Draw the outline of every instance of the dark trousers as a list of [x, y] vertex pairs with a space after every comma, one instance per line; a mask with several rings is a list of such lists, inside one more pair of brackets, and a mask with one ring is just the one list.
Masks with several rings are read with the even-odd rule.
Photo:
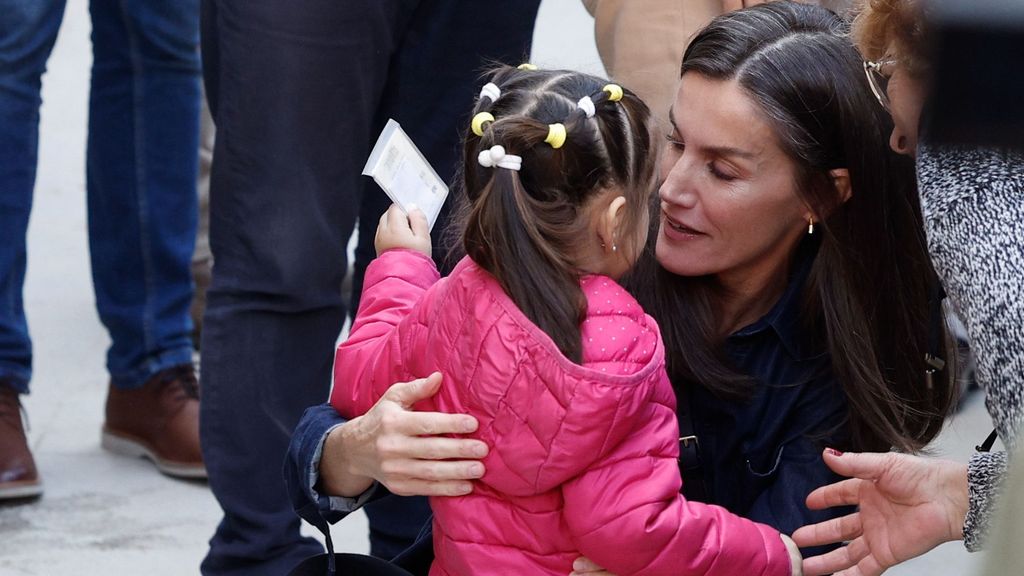
[[[218, 130], [211, 178], [210, 240], [215, 264], [204, 322], [201, 425], [203, 448], [212, 490], [225, 512], [201, 568], [205, 575], [279, 575], [321, 548], [317, 542], [299, 536], [299, 521], [287, 499], [280, 469], [291, 433], [304, 409], [327, 398], [335, 342], [347, 311], [339, 290], [347, 268], [345, 248], [363, 203], [370, 235], [388, 200], [359, 174], [373, 141], [388, 116], [400, 121], [444, 178], [452, 175], [473, 99], [483, 82], [479, 75], [489, 59], [517, 62], [528, 52], [538, 0], [495, 3], [461, 0], [203, 0], [203, 57], [207, 93]], [[369, 508], [373, 553], [390, 557], [413, 541], [429, 511], [424, 500], [385, 502]]]

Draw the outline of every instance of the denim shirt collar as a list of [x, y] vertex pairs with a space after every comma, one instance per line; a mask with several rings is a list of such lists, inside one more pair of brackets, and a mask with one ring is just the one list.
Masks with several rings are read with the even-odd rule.
[[806, 335], [801, 320], [801, 308], [803, 292], [821, 241], [809, 235], [798, 245], [786, 289], [771, 310], [754, 323], [742, 328], [728, 337], [727, 342], [732, 345], [737, 345], [746, 340], [765, 333], [771, 329], [794, 360], [803, 360], [813, 355], [806, 342]]

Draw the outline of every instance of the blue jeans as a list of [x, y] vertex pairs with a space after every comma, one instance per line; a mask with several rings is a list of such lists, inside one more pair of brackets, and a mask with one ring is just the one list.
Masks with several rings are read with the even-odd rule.
[[[159, 370], [191, 362], [189, 307], [192, 293], [190, 266], [196, 229], [200, 68], [198, 50], [198, 0], [91, 0], [93, 56], [87, 160], [88, 227], [93, 278], [99, 315], [113, 341], [106, 360], [113, 384], [120, 388], [137, 388]], [[26, 234], [36, 173], [41, 79], [64, 13], [65, 0], [0, 0], [0, 327], [0, 379], [25, 394], [31, 374], [32, 352], [22, 299], [26, 262]]]

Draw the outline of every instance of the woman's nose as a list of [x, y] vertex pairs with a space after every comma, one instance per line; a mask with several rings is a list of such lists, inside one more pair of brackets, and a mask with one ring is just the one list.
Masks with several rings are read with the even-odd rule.
[[661, 201], [684, 206], [688, 206], [695, 202], [696, 194], [693, 185], [692, 171], [687, 165], [685, 157], [679, 156], [669, 168], [659, 189], [659, 197]]

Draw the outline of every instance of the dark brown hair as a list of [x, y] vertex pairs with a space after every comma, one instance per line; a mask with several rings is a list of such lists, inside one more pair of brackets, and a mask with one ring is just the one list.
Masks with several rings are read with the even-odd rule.
[[[482, 137], [468, 130], [464, 142], [462, 241], [466, 254], [494, 277], [527, 318], [549, 335], [565, 356], [578, 363], [582, 356], [579, 325], [586, 311], [586, 301], [579, 284], [581, 272], [574, 259], [582, 243], [599, 241], [586, 232], [589, 224], [584, 207], [602, 191], [618, 186], [627, 200], [626, 228], [639, 227], [654, 185], [654, 164], [647, 106], [628, 90], [618, 102], [609, 101], [609, 93], [601, 90], [608, 82], [583, 73], [555, 70], [521, 70], [510, 66], [493, 70], [490, 80], [502, 91], [496, 101], [481, 96], [472, 113], [490, 112], [496, 120], [485, 124]], [[496, 145], [503, 146], [508, 154], [522, 156], [521, 170], [485, 167], [478, 162], [479, 153]], [[550, 124], [563, 123], [568, 134], [564, 144], [557, 149], [546, 143]], [[591, 119], [576, 105], [582, 97], [591, 97], [597, 111]]]
[[[684, 55], [681, 72], [737, 82], [767, 118], [783, 151], [794, 162], [797, 192], [817, 216], [815, 235], [820, 243], [804, 288], [801, 314], [807, 339], [829, 355], [833, 372], [848, 397], [851, 448], [863, 450], [920, 449], [938, 433], [954, 399], [952, 379], [936, 377], [934, 387], [927, 387], [925, 358], [929, 341], [930, 297], [937, 281], [926, 248], [912, 162], [892, 152], [886, 144], [892, 121], [871, 96], [857, 51], [847, 39], [844, 22], [821, 7], [791, 2], [774, 2], [720, 16], [696, 36]], [[714, 279], [677, 277], [660, 267], [649, 250], [633, 275], [647, 275], [632, 282], [643, 305], [659, 322], [668, 353], [669, 372], [675, 384], [698, 382], [723, 398], [749, 398], [754, 382], [731, 367], [724, 351], [724, 335], [716, 332]], [[848, 169], [853, 197], [844, 202], [830, 176], [831, 169]]]

